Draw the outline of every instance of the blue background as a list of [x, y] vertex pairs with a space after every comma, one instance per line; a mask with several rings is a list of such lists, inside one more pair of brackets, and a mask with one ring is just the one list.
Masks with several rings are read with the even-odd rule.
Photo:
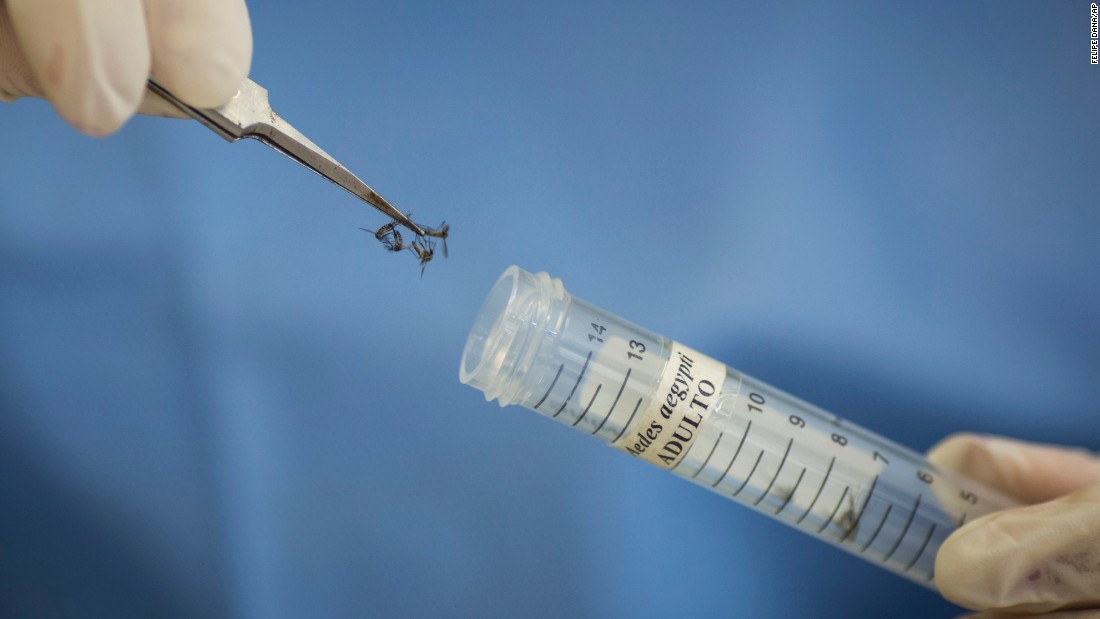
[[[412, 254], [390, 255], [358, 228], [384, 224], [380, 215], [257, 143], [226, 144], [195, 123], [138, 117], [110, 140], [83, 138], [34, 99], [0, 107], [0, 615], [307, 617], [312, 616], [704, 616], [929, 617], [959, 612], [934, 594], [519, 408], [501, 410], [457, 381], [457, 362], [475, 313], [496, 276], [511, 263], [560, 276], [572, 293], [919, 450], [963, 428], [1100, 448], [1100, 287], [1100, 68], [1089, 64], [1088, 3], [809, 3], [772, 6], [658, 2], [452, 3], [268, 2], [251, 4], [255, 41], [254, 78], [271, 90], [275, 109], [397, 205], [426, 223], [451, 223], [450, 259], [432, 261], [422, 279]], [[673, 522], [677, 545], [655, 553], [648, 543]]]

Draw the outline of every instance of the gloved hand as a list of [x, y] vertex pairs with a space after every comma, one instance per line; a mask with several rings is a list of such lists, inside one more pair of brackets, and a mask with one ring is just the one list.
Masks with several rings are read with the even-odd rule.
[[115, 132], [135, 111], [175, 116], [173, 109], [145, 90], [150, 75], [184, 102], [197, 107], [216, 107], [228, 101], [248, 74], [252, 50], [251, 30], [244, 0], [0, 0], [0, 100], [10, 101], [23, 96], [46, 97], [61, 116], [83, 133], [100, 136]]
[[1100, 458], [1083, 450], [1033, 444], [1002, 438], [960, 434], [947, 438], [931, 450], [927, 456], [934, 464], [956, 471], [1024, 502], [1027, 506], [991, 514], [966, 524], [946, 540], [936, 556], [935, 583], [944, 597], [967, 608], [988, 611], [973, 616], [984, 618], [1050, 613], [1049, 617], [1100, 617]]

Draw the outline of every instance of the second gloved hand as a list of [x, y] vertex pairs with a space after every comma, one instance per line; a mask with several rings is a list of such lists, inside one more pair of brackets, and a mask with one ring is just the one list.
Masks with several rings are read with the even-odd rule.
[[936, 585], [946, 598], [968, 608], [987, 611], [977, 617], [1000, 617], [999, 611], [1027, 614], [1055, 613], [1050, 617], [1100, 617], [1100, 459], [1084, 451], [974, 435], [954, 435], [930, 450], [928, 458], [939, 466], [955, 470], [1030, 505], [994, 513], [968, 523], [945, 540], [935, 560]]
[[150, 75], [184, 102], [197, 107], [217, 107], [230, 99], [248, 73], [252, 50], [251, 30], [244, 0], [0, 0], [0, 100], [9, 101], [23, 96], [46, 97], [61, 116], [81, 131], [95, 136], [113, 133], [136, 111], [166, 114], [169, 110], [153, 96], [146, 101], [146, 81]]

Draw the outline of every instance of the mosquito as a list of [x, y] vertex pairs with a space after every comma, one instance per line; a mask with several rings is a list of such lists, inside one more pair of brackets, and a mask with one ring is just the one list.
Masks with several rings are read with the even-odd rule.
[[386, 249], [390, 251], [397, 252], [405, 248], [401, 233], [396, 227], [398, 223], [396, 220], [385, 224], [375, 231], [364, 228], [359, 228], [366, 232], [372, 232], [377, 240], [381, 242]]
[[444, 258], [448, 257], [448, 253], [446, 241], [449, 234], [449, 226], [445, 221], [437, 228], [425, 228], [425, 236], [441, 239], [442, 245], [442, 251]]
[[414, 239], [409, 248], [412, 251], [417, 255], [420, 260], [421, 272], [422, 277], [427, 264], [434, 258], [435, 241], [431, 238], [418, 236]]
[[400, 222], [393, 220], [374, 230], [359, 228], [366, 232], [373, 233], [375, 237], [389, 251], [396, 252], [407, 249], [414, 253], [420, 260], [421, 272], [422, 277], [427, 264], [434, 258], [437, 239], [441, 242], [443, 257], [449, 256], [446, 241], [449, 235], [449, 226], [444, 220], [438, 228], [423, 227], [424, 234], [417, 234], [411, 243], [406, 244], [398, 228]]

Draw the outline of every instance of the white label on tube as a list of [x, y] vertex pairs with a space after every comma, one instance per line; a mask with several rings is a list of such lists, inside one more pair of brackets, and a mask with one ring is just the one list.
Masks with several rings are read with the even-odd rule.
[[711, 412], [722, 387], [726, 372], [725, 365], [676, 342], [672, 342], [669, 360], [653, 397], [633, 424], [613, 446], [665, 469], [671, 469], [687, 454]]

